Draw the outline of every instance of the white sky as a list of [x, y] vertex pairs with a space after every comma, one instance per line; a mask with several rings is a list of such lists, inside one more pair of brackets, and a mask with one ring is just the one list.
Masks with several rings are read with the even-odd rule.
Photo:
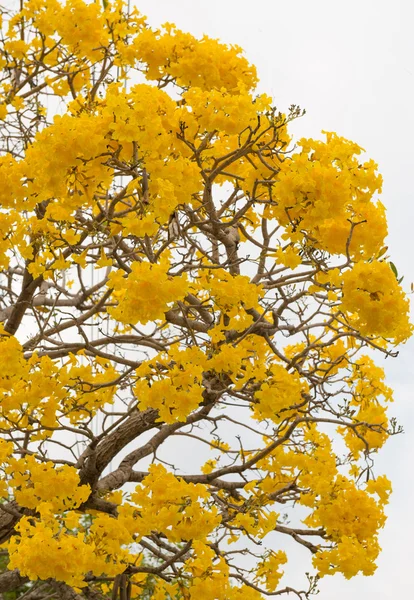
[[[410, 0], [311, 0], [131, 0], [154, 26], [169, 21], [196, 35], [206, 34], [243, 47], [249, 60], [257, 66], [260, 79], [260, 90], [272, 95], [278, 108], [285, 110], [292, 104], [298, 104], [308, 112], [291, 130], [299, 137], [319, 137], [321, 130], [335, 131], [364, 147], [371, 158], [378, 162], [385, 181], [382, 201], [387, 206], [390, 231], [388, 245], [400, 273], [406, 275], [403, 283], [408, 290], [414, 277], [411, 264], [414, 217], [414, 194], [411, 179], [414, 169], [412, 142], [414, 135], [414, 3]], [[350, 596], [356, 599], [390, 600], [413, 597], [412, 554], [414, 487], [414, 427], [413, 378], [414, 340], [402, 348], [398, 360], [386, 361], [388, 382], [396, 391], [396, 401], [391, 411], [405, 428], [405, 434], [391, 439], [378, 458], [376, 473], [386, 472], [393, 481], [394, 491], [388, 511], [389, 519], [380, 540], [383, 550], [376, 575], [368, 578], [360, 577], [347, 581], [340, 576], [325, 578], [320, 583], [320, 600], [348, 600]], [[298, 556], [298, 572], [305, 565]]]

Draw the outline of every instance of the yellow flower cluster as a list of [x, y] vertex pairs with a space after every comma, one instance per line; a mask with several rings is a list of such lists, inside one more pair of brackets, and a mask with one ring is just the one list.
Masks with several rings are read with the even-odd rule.
[[[378, 529], [384, 526], [386, 518], [383, 511], [383, 506], [387, 503], [391, 487], [389, 480], [382, 476], [368, 482], [365, 490], [359, 490], [350, 482], [343, 477], [336, 480], [330, 499], [326, 504], [322, 503], [309, 520], [310, 524], [323, 527], [338, 544], [331, 549], [319, 551], [313, 558], [314, 565], [318, 570], [321, 576], [338, 572], [342, 573], [346, 578], [351, 578], [360, 572], [366, 575], [372, 575], [376, 569], [375, 561], [380, 551], [377, 536]], [[372, 498], [371, 494], [376, 494], [380, 498], [378, 503]]]
[[[260, 600], [264, 597], [258, 591], [249, 586], [245, 585], [238, 587], [231, 585], [229, 578], [229, 568], [223, 557], [216, 557], [213, 549], [200, 540], [193, 543], [194, 552], [194, 556], [185, 562], [185, 568], [191, 575], [191, 583], [188, 590], [183, 590], [185, 600], [198, 600], [201, 598], [216, 598], [220, 600]], [[164, 600], [164, 597], [159, 598]]]
[[[257, 419], [271, 418], [277, 422], [293, 415], [295, 404], [302, 404], [301, 392], [307, 388], [295, 374], [289, 374], [286, 369], [277, 365], [267, 366], [266, 361], [270, 352], [264, 340], [252, 335], [247, 336], [241, 343], [234, 347], [215, 343], [222, 338], [221, 332], [234, 326], [231, 318], [228, 328], [219, 326], [220, 335], [213, 330], [214, 343], [208, 345], [206, 351], [199, 347], [193, 347], [185, 349], [173, 348], [167, 353], [160, 353], [153, 359], [143, 362], [136, 371], [137, 380], [133, 390], [141, 410], [151, 407], [158, 410], [160, 420], [169, 423], [184, 420], [203, 400], [202, 392], [205, 388], [202, 384], [205, 373], [214, 373], [221, 377], [224, 373], [227, 379], [231, 379], [235, 389], [241, 389], [247, 382], [265, 377], [270, 374], [269, 381], [262, 386], [261, 391], [256, 393], [257, 402], [254, 406], [254, 414]], [[283, 391], [283, 399], [279, 396]]]
[[[3, 429], [7, 430], [15, 424], [25, 428], [29, 431], [35, 429], [29, 421], [28, 415], [31, 415], [32, 423], [37, 421], [44, 427], [48, 428], [56, 426], [56, 412], [60, 402], [64, 397], [66, 393], [61, 384], [54, 375], [58, 372], [58, 368], [47, 356], [39, 360], [35, 355], [29, 362], [24, 359], [22, 346], [14, 336], [0, 337], [0, 350], [8, 359], [2, 370], [0, 378], [0, 399], [2, 407], [0, 423]], [[33, 435], [32, 440], [41, 439], [50, 435], [46, 428], [44, 432]]]
[[268, 592], [273, 592], [277, 589], [280, 580], [283, 575], [283, 571], [280, 570], [280, 565], [287, 563], [287, 557], [285, 552], [281, 551], [275, 552], [271, 551], [267, 557], [259, 564], [256, 573], [258, 580], [264, 580]]
[[370, 262], [359, 262], [350, 270], [343, 274], [343, 288], [342, 309], [356, 318], [351, 321], [353, 327], [360, 331], [362, 335], [377, 336], [392, 339], [397, 344], [405, 341], [411, 336], [413, 328], [410, 323], [408, 313], [409, 303], [389, 265], [384, 261], [374, 261]]
[[206, 540], [207, 536], [220, 524], [220, 517], [216, 507], [210, 505], [210, 494], [204, 485], [188, 483], [170, 473], [161, 465], [152, 464], [149, 469], [149, 474], [131, 495], [131, 500], [137, 508], [140, 515], [135, 524], [135, 530], [139, 537], [148, 535], [153, 531], [163, 533], [171, 542], [178, 542], [184, 540]]
[[21, 506], [34, 509], [42, 503], [48, 503], [51, 509], [56, 512], [62, 511], [78, 507], [83, 502], [91, 495], [89, 486], [80, 486], [78, 473], [75, 468], [64, 465], [58, 468], [52, 462], [38, 463], [34, 457], [30, 455], [20, 459], [10, 459], [6, 472], [12, 474], [10, 484], [14, 489], [14, 494], [17, 501]]
[[131, 272], [126, 279], [121, 271], [112, 271], [109, 277], [109, 286], [114, 289], [113, 296], [117, 301], [117, 306], [109, 310], [111, 316], [122, 323], [145, 324], [152, 320], [164, 319], [164, 315], [173, 303], [183, 299], [188, 291], [188, 281], [185, 275], [175, 276], [169, 276], [167, 260], [164, 260], [160, 263], [152, 264], [148, 262], [134, 262], [131, 267]]
[[[238, 512], [235, 517], [231, 520], [231, 524], [232, 528], [240, 529], [241, 532], [258, 539], [263, 539], [266, 535], [274, 530], [280, 515], [276, 512], [258, 508], [260, 505], [260, 500], [255, 507], [255, 502], [253, 501], [248, 512]], [[251, 482], [245, 487], [245, 491], [255, 486], [255, 482]], [[229, 543], [235, 541], [238, 539], [233, 531], [232, 537], [229, 541]], [[254, 489], [253, 492], [253, 496], [256, 496]]]
[[[57, 34], [62, 40], [68, 51], [75, 56], [86, 57], [90, 60], [95, 60], [101, 56], [101, 48], [108, 44], [109, 38], [105, 28], [104, 14], [97, 3], [86, 3], [81, 0], [69, 0], [63, 5], [56, 0], [28, 0], [24, 6], [23, 14], [25, 18], [32, 20], [35, 27], [51, 40], [53, 34]], [[47, 57], [50, 62], [52, 57]]]
[[79, 486], [79, 479], [75, 470], [65, 466], [57, 469], [48, 463], [39, 465], [32, 456], [14, 463], [15, 472], [10, 484], [16, 488], [16, 499], [24, 506], [36, 508], [39, 514], [36, 518], [23, 517], [17, 527], [22, 537], [13, 539], [9, 544], [10, 568], [17, 568], [32, 579], [52, 577], [78, 587], [85, 586], [84, 576], [88, 572], [110, 576], [123, 572], [129, 561], [137, 559], [125, 548], [134, 541], [154, 532], [163, 533], [172, 543], [184, 540], [204, 540], [218, 526], [220, 519], [217, 509], [211, 505], [209, 493], [204, 485], [187, 483], [170, 473], [161, 465], [151, 465], [147, 476], [131, 495], [131, 502], [118, 506], [118, 518], [104, 514], [97, 514], [88, 530], [81, 522], [74, 510], [89, 497], [90, 491], [89, 486]]
[[182, 116], [190, 129], [197, 127], [203, 132], [220, 132], [220, 136], [227, 136], [238, 135], [250, 127], [254, 127], [257, 123], [257, 111], [264, 111], [270, 107], [271, 99], [265, 94], [254, 99], [240, 83], [237, 89], [228, 91], [225, 87], [219, 89], [211, 88], [205, 89], [194, 86], [183, 94], [183, 99], [192, 112]]
[[352, 398], [349, 405], [354, 409], [354, 418], [355, 428], [339, 428], [347, 446], [356, 457], [368, 449], [377, 449], [383, 446], [389, 435], [387, 430], [388, 426], [387, 407], [383, 402], [393, 402], [393, 390], [384, 384], [385, 374], [383, 369], [375, 365], [372, 359], [367, 356], [361, 356], [352, 366], [352, 373], [347, 380], [352, 392]]
[[260, 311], [259, 299], [264, 295], [261, 286], [250, 283], [250, 278], [244, 275], [232, 275], [223, 269], [214, 269], [201, 272], [198, 281], [198, 289], [203, 289], [208, 291], [218, 309], [224, 310], [229, 317], [237, 317], [241, 304], [248, 308], [254, 308]]
[[59, 424], [59, 418], [65, 417], [74, 423], [90, 418], [104, 405], [112, 402], [115, 391], [114, 387], [106, 384], [116, 379], [117, 373], [113, 365], [106, 360], [97, 357], [87, 365], [81, 351], [78, 356], [72, 355], [62, 366], [45, 356], [40, 358], [35, 354], [27, 362], [23, 356], [23, 348], [14, 336], [0, 337], [0, 352], [6, 352], [9, 360], [4, 364], [0, 378], [0, 400], [2, 408], [0, 420], [0, 426], [6, 430], [15, 425], [26, 428], [30, 441], [40, 440], [51, 436], [54, 430]]
[[338, 476], [331, 483], [329, 494], [322, 494], [319, 505], [313, 512], [311, 516], [306, 519], [306, 523], [312, 526], [322, 526], [332, 540], [337, 541], [343, 537], [355, 537], [362, 542], [375, 537], [378, 530], [385, 522], [385, 516], [381, 508], [374, 499], [363, 490], [357, 488], [354, 483], [343, 476]]
[[22, 517], [16, 528], [20, 536], [12, 539], [8, 545], [10, 556], [9, 568], [17, 568], [23, 576], [27, 576], [32, 580], [53, 578], [79, 588], [86, 587], [85, 576], [88, 572], [113, 577], [123, 572], [130, 561], [140, 559], [137, 555], [132, 556], [124, 546], [133, 543], [132, 533], [127, 530], [121, 517], [117, 519], [104, 514], [96, 516], [90, 529], [81, 523], [77, 514], [72, 511], [57, 516], [50, 503], [43, 503], [38, 506], [39, 518]]
[[33, 581], [39, 579], [46, 580], [53, 578], [73, 586], [81, 587], [85, 585], [84, 579], [85, 573], [89, 571], [94, 561], [94, 548], [90, 545], [85, 544], [84, 535], [81, 531], [75, 535], [56, 532], [56, 522], [50, 514], [48, 519], [34, 524], [32, 520], [24, 516], [17, 525], [17, 530], [20, 536], [12, 539], [8, 547], [10, 556], [9, 569], [19, 569], [20, 575], [29, 577]]
[[[32, 208], [34, 204], [52, 198], [60, 198], [65, 199], [64, 209], [66, 214], [54, 213], [59, 207], [54, 204], [48, 209], [51, 217], [66, 220], [70, 219], [71, 211], [91, 199], [95, 193], [112, 182], [112, 174], [100, 156], [105, 146], [105, 123], [99, 116], [84, 113], [74, 116], [67, 114], [55, 117], [53, 124], [38, 133], [33, 144], [28, 149], [24, 160], [23, 167], [27, 180], [25, 191], [28, 201], [26, 208]], [[36, 173], [36, 178], [31, 178], [32, 173]]]
[[59, 516], [67, 510], [75, 509], [88, 499], [91, 490], [88, 485], [79, 486], [79, 477], [75, 468], [67, 466], [57, 467], [51, 462], [39, 463], [32, 455], [19, 459], [9, 459], [5, 471], [12, 475], [9, 484], [14, 490], [14, 497], [21, 506], [36, 509], [36, 517], [22, 517], [16, 526], [16, 531], [21, 535], [11, 538], [8, 548], [10, 558], [9, 569], [18, 569], [22, 576], [27, 576], [32, 580], [53, 578], [78, 586], [84, 585], [84, 575], [93, 566], [93, 547], [85, 546], [83, 532], [66, 534], [62, 529]]
[[290, 373], [282, 365], [273, 365], [271, 368], [271, 374], [255, 394], [257, 401], [253, 410], [255, 419], [270, 419], [277, 423], [289, 418], [296, 414], [298, 409], [303, 407], [305, 403], [302, 394], [308, 390], [307, 386], [302, 383], [299, 376], [296, 372]]
[[242, 84], [248, 89], [254, 88], [257, 82], [256, 70], [241, 54], [241, 49], [236, 46], [229, 47], [217, 41], [205, 36], [199, 41], [190, 34], [182, 32], [173, 25], [166, 25], [162, 31], [147, 29], [134, 38], [133, 47], [137, 60], [144, 62], [147, 66], [146, 75], [148, 79], [158, 80], [165, 76], [173, 77], [181, 87], [191, 86], [206, 90], [224, 87], [228, 90], [237, 90], [238, 85]]
[[332, 133], [328, 133], [326, 142], [304, 139], [300, 141], [301, 151], [282, 163], [276, 188], [276, 206], [271, 209], [272, 213], [290, 234], [295, 234], [292, 239], [301, 238], [299, 232], [307, 237], [314, 247], [327, 251], [332, 254], [350, 254], [357, 260], [370, 258], [380, 251], [387, 231], [384, 208], [381, 203], [372, 203], [372, 198], [376, 191], [381, 191], [382, 179], [376, 172], [377, 165], [372, 161], [361, 164], [358, 157], [362, 150], [359, 146]]
[[317, 553], [313, 559], [313, 565], [317, 568], [318, 572], [321, 577], [327, 574], [341, 573], [344, 577], [348, 579], [360, 573], [367, 576], [373, 575], [376, 569], [375, 560], [377, 559], [380, 549], [379, 545], [376, 539], [367, 544], [359, 542], [356, 536], [343, 536], [338, 542], [336, 547], [332, 550], [324, 550]]
[[203, 373], [207, 364], [205, 355], [197, 346], [183, 350], [172, 350], [166, 356], [158, 355], [155, 360], [143, 362], [136, 371], [137, 381], [134, 390], [140, 410], [144, 410], [149, 407], [157, 409], [159, 413], [159, 420], [168, 423], [185, 420], [190, 413], [199, 406], [203, 399], [202, 395], [203, 389], [202, 385]]

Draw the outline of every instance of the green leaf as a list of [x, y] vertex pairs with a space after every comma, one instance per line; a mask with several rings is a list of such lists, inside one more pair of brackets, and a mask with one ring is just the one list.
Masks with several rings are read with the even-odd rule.
[[390, 262], [389, 263], [390, 267], [397, 279], [398, 281], [398, 271], [394, 263]]

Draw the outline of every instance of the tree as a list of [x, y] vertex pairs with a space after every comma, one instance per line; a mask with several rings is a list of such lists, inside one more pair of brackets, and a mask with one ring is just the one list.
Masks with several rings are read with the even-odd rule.
[[[386, 409], [393, 396], [372, 356], [396, 356], [395, 347], [411, 335], [407, 301], [384, 243], [387, 230], [384, 206], [375, 198], [382, 186], [375, 162], [363, 159], [361, 147], [330, 132], [324, 140], [300, 139], [295, 146], [288, 133], [288, 123], [304, 114], [296, 105], [283, 115], [268, 96], [256, 93], [257, 74], [239, 49], [206, 37], [199, 40], [169, 24], [153, 30], [135, 9], [128, 13], [122, 2], [25, 0], [16, 14], [4, 7], [1, 46], [0, 256], [1, 280], [0, 460], [2, 468], [0, 518], [1, 561], [0, 590], [6, 598], [121, 598], [249, 600], [291, 593], [303, 600], [315, 591], [318, 577], [339, 572], [348, 577], [373, 574], [391, 485], [386, 476], [373, 473], [373, 457], [389, 436], [400, 430]], [[300, 561], [287, 540], [311, 553], [314, 572], [303, 589], [280, 582], [286, 560]]]

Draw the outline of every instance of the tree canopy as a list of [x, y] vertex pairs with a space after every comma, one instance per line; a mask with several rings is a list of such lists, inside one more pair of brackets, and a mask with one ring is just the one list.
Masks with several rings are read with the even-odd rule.
[[[374, 455], [399, 428], [387, 411], [393, 395], [374, 356], [396, 356], [396, 346], [411, 336], [407, 299], [384, 242], [387, 232], [385, 210], [378, 198], [383, 183], [376, 165], [357, 144], [328, 131], [321, 140], [290, 138], [289, 122], [304, 115], [297, 105], [282, 113], [268, 95], [257, 93], [258, 74], [241, 50], [205, 36], [200, 40], [169, 23], [155, 30], [135, 8], [129, 11], [123, 1], [23, 0], [17, 12], [3, 6], [0, 51], [0, 472], [0, 590], [6, 599], [80, 598], [252, 600], [287, 594], [306, 599], [316, 590], [317, 578], [336, 573], [373, 575], [380, 548], [378, 542], [392, 485], [386, 476], [374, 472]], [[281, 577], [290, 559], [298, 572], [313, 570], [298, 586]]]

